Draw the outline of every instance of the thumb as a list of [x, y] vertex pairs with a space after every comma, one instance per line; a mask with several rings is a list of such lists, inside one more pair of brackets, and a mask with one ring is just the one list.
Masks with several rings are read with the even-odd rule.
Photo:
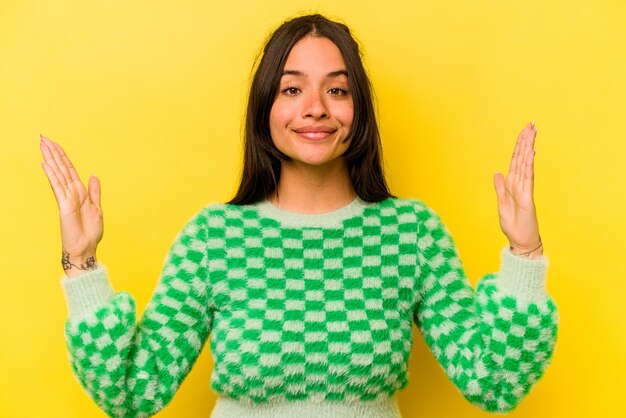
[[101, 200], [101, 191], [99, 179], [96, 175], [92, 175], [89, 180], [89, 195], [92, 202], [98, 209], [100, 213], [102, 213]]
[[496, 192], [498, 200], [499, 201], [503, 198], [505, 191], [505, 183], [504, 176], [499, 172], [497, 172], [494, 176], [494, 185]]

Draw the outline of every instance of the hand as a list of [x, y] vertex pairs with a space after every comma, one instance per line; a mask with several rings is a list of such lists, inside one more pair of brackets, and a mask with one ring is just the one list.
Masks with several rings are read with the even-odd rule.
[[96, 248], [103, 235], [103, 215], [101, 204], [100, 184], [97, 176], [91, 176], [89, 180], [89, 191], [87, 192], [71, 162], [60, 145], [41, 135], [40, 147], [45, 161], [42, 166], [53, 190], [59, 210], [63, 256], [62, 261], [64, 270], [75, 273], [79, 270], [87, 270], [95, 268], [95, 262]]
[[525, 126], [518, 136], [506, 180], [501, 173], [496, 173], [494, 177], [494, 184], [497, 195], [500, 226], [503, 232], [507, 237], [514, 254], [520, 254], [532, 251], [530, 255], [533, 259], [543, 253], [543, 247], [537, 248], [541, 243], [535, 206], [533, 198], [534, 178], [534, 170], [533, 166], [535, 153], [534, 142], [537, 132], [534, 122]]

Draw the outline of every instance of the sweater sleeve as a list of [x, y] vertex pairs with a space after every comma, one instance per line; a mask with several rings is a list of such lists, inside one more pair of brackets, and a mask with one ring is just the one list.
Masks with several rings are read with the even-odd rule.
[[514, 409], [543, 374], [551, 360], [557, 339], [558, 311], [554, 301], [545, 289], [548, 259], [545, 255], [532, 259], [515, 256], [505, 246], [500, 253], [500, 272], [485, 274], [478, 282], [475, 292], [468, 281], [454, 243], [447, 228], [435, 212], [421, 202], [417, 205], [418, 231], [419, 297], [414, 314], [414, 319], [427, 344], [447, 376], [467, 400], [480, 408], [490, 412], [507, 412]]
[[65, 325], [66, 343], [73, 372], [86, 392], [107, 415], [113, 417], [148, 417], [154, 415], [169, 402], [195, 362], [210, 332], [213, 318], [208, 280], [206, 243], [207, 239], [206, 219], [200, 211], [186, 224], [171, 246], [156, 287], [140, 320], [136, 323], [136, 310], [134, 298], [128, 292], [114, 292], [109, 281], [106, 266], [98, 265], [97, 269], [69, 278], [65, 275], [61, 280], [69, 310], [69, 316]]

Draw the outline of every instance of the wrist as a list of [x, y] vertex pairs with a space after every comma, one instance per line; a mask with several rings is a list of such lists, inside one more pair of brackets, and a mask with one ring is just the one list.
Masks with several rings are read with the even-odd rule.
[[540, 237], [538, 243], [532, 246], [524, 246], [513, 244], [509, 244], [509, 249], [512, 254], [520, 257], [529, 258], [537, 258], [543, 255], [543, 245]]
[[95, 270], [97, 267], [97, 260], [95, 251], [91, 251], [78, 254], [69, 252], [63, 249], [61, 263], [65, 273], [69, 277], [74, 276], [89, 271]]
[[535, 259], [517, 256], [511, 253], [508, 246], [504, 246], [501, 252], [501, 261], [498, 282], [499, 289], [505, 294], [515, 296], [519, 302], [532, 300], [536, 301], [541, 300], [545, 300], [546, 292], [546, 273], [548, 265], [548, 258], [544, 256]]

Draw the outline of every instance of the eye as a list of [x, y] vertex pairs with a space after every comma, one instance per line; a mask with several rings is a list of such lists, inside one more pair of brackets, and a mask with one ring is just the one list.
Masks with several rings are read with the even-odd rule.
[[334, 87], [329, 90], [330, 91], [332, 95], [341, 96], [345, 96], [348, 94], [347, 90], [338, 87]]
[[283, 89], [282, 88], [282, 93], [284, 93], [291, 96], [296, 95], [299, 90], [297, 87], [293, 86], [289, 86]]

